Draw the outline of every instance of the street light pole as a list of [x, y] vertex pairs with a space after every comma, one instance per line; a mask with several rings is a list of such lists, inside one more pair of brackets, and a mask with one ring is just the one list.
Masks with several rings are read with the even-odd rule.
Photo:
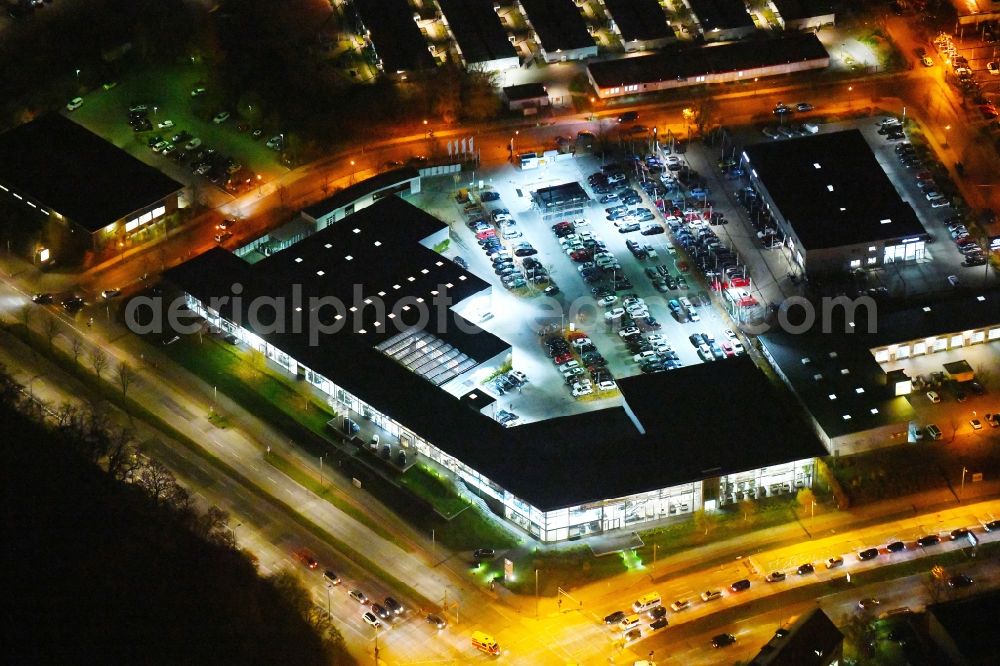
[[326, 590], [328, 609], [328, 617], [332, 619], [331, 601], [330, 596], [331, 584], [328, 583], [326, 586]]
[[536, 608], [536, 620], [539, 616], [539, 570], [535, 568], [535, 586]]
[[327, 454], [323, 454], [319, 456], [319, 463], [320, 474], [321, 488], [324, 487], [324, 483], [323, 468], [324, 456]]
[[962, 466], [962, 474], [960, 491], [960, 495], [964, 496], [964, 488], [965, 478], [968, 471], [966, 466]]

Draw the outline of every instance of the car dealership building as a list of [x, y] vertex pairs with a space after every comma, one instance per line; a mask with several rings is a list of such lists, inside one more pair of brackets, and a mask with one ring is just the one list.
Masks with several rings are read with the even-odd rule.
[[[505, 428], [470, 393], [482, 388], [484, 381], [516, 354], [507, 342], [480, 328], [463, 315], [489, 309], [491, 286], [433, 250], [449, 232], [445, 224], [393, 195], [379, 200], [275, 253], [253, 256], [254, 263], [218, 247], [167, 272], [166, 278], [183, 292], [191, 310], [265, 356], [298, 380], [310, 383], [340, 415], [369, 421], [403, 450], [412, 450], [448, 471], [499, 515], [540, 541], [556, 541], [637, 526], [670, 516], [788, 492], [812, 485], [815, 457], [825, 451], [791, 400], [746, 357], [618, 380], [623, 400], [616, 406]], [[754, 400], [719, 399], [719, 385], [754, 396]]]

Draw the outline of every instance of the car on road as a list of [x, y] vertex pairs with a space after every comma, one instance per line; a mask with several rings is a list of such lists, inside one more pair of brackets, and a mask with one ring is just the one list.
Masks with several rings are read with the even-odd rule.
[[432, 625], [438, 629], [442, 629], [446, 627], [447, 623], [444, 618], [432, 613], [425, 616], [426, 622]]
[[766, 575], [765, 580], [767, 583], [778, 582], [785, 580], [786, 576], [784, 572], [779, 571], [775, 571]]
[[675, 600], [670, 606], [671, 611], [678, 612], [688, 607], [690, 603], [689, 600], [684, 599], [680, 600]]
[[121, 294], [121, 290], [117, 288], [109, 288], [111, 289], [106, 289], [101, 292], [103, 298], [108, 299], [113, 298], [118, 296]]
[[814, 572], [814, 565], [811, 563], [806, 563], [799, 566], [796, 570], [797, 574], [802, 575], [810, 574]]
[[622, 114], [617, 118], [617, 122], [620, 123], [635, 121], [637, 120], [639, 116], [638, 112], [634, 111], [630, 111]]
[[366, 595], [361, 591], [357, 589], [351, 589], [348, 593], [350, 597], [361, 604], [365, 604], [368, 603], [368, 599]]
[[332, 585], [338, 585], [342, 582], [340, 578], [336, 573], [331, 570], [325, 570], [323, 576], [328, 583]]
[[859, 607], [864, 610], [871, 610], [877, 607], [880, 603], [879, 599], [873, 598], [864, 598], [859, 601]]
[[948, 580], [948, 586], [952, 588], [963, 588], [971, 586], [974, 581], [971, 577], [961, 574], [952, 576]]
[[32, 302], [39, 304], [49, 304], [53, 303], [54, 299], [53, 294], [45, 292], [46, 293], [37, 293], [32, 296]]
[[969, 422], [973, 430], [977, 431], [983, 428], [982, 422], [976, 418], [972, 418]]
[[878, 557], [879, 552], [877, 548], [868, 548], [858, 552], [858, 556], [859, 560], [865, 561], [874, 559]]
[[61, 301], [61, 305], [66, 312], [74, 313], [82, 309], [85, 303], [83, 298], [75, 295], [66, 298]]
[[750, 588], [751, 582], [747, 579], [743, 579], [736, 581], [730, 585], [730, 590], [733, 592], [739, 592], [744, 591]]
[[666, 608], [662, 606], [657, 606], [651, 609], [648, 613], [651, 619], [655, 620], [667, 617], [666, 616], [667, 612]]
[[221, 244], [233, 235], [230, 231], [225, 231], [215, 235], [214, 238], [215, 242]]
[[800, 112], [805, 112], [812, 111], [815, 107], [810, 103], [805, 102], [801, 102], [796, 105], [796, 110]]
[[992, 520], [984, 524], [984, 529], [988, 532], [996, 531], [1000, 531], [1000, 519]]
[[736, 638], [731, 633], [724, 633], [714, 636], [711, 640], [712, 647], [718, 648], [725, 647], [733, 644], [736, 642]]
[[83, 105], [84, 101], [81, 97], [75, 97], [67, 103], [66, 107], [68, 111], [74, 111], [79, 108]]
[[649, 628], [655, 631], [664, 628], [668, 625], [668, 621], [664, 616], [655, 620], [649, 624]]
[[379, 618], [383, 619], [387, 619], [390, 617], [390, 613], [388, 609], [381, 605], [372, 601], [369, 605], [372, 612], [376, 614]]
[[401, 603], [396, 600], [393, 597], [389, 596], [383, 600], [383, 606], [388, 610], [391, 615], [399, 615], [403, 612], [404, 608]]
[[617, 624], [621, 622], [626, 616], [624, 612], [619, 610], [605, 616], [603, 620], [605, 624], [610, 625]]
[[722, 597], [722, 592], [719, 590], [708, 590], [700, 594], [702, 601], [706, 602], [719, 599]]
[[941, 402], [941, 397], [937, 392], [932, 390], [927, 392], [926, 395], [930, 402], [936, 404]]
[[938, 535], [934, 534], [935, 535], [926, 535], [917, 539], [916, 544], [921, 547], [926, 547], [939, 544], [941, 540]]
[[921, 58], [921, 62], [924, 67], [933, 67], [934, 63], [933, 59], [929, 56], [923, 56], [925, 57]]
[[826, 568], [830, 569], [842, 566], [844, 563], [844, 559], [839, 556], [829, 558], [826, 562]]
[[366, 623], [376, 629], [380, 628], [382, 626], [380, 620], [371, 612], [366, 612], [363, 614], [363, 618]]
[[901, 552], [901, 551], [905, 550], [905, 543], [901, 541], [895, 541], [887, 544], [886, 546], [886, 550], [891, 553]]

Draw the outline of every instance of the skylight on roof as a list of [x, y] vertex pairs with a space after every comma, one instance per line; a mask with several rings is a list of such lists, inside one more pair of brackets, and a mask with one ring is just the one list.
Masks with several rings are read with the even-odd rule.
[[865, 391], [863, 387], [858, 387], [854, 390], [858, 394], [863, 394]]
[[923, 312], [927, 313], [931, 312], [931, 307], [929, 306], [925, 306], [922, 308]]
[[879, 410], [876, 408], [871, 408], [870, 413], [874, 415], [879, 413]]
[[394, 284], [393, 287], [394, 290], [398, 290], [402, 287], [398, 284]]
[[839, 211], [840, 210], [842, 212], [846, 211], [846, 208], [844, 207], [840, 207]]
[[358, 228], [355, 228], [351, 231], [356, 234], [361, 232], [362, 231]]
[[880, 219], [880, 223], [884, 225], [892, 223], [890, 218]]
[[439, 292], [437, 290], [433, 290], [430, 292], [433, 296], [437, 296]]
[[839, 372], [843, 375], [847, 375], [850, 374], [850, 370], [848, 368], [844, 368]]
[[454, 285], [451, 283], [446, 283], [445, 287], [446, 286], [448, 288], [453, 288]]
[[364, 329], [359, 329], [357, 332], [360, 334], [365, 334], [368, 332]]
[[332, 244], [328, 243], [327, 243], [323, 246], [327, 249], [328, 249], [332, 248]]
[[465, 275], [460, 275], [459, 278], [459, 280], [464, 281], [467, 279]]
[[813, 165], [815, 169], [821, 169], [821, 165], [817, 162], [813, 162], [815, 163]]
[[389, 319], [394, 319], [396, 315], [394, 314], [396, 313], [389, 313], [388, 316]]
[[372, 302], [371, 298], [366, 298], [364, 301], [365, 304], [371, 304]]
[[416, 300], [416, 302], [421, 303], [425, 302], [423, 301], [425, 300], [421, 297], [417, 297]]
[[427, 274], [429, 273], [429, 270], [425, 268], [423, 269], [421, 269], [421, 273], [426, 275]]
[[404, 305], [402, 308], [403, 311], [409, 311], [410, 307], [409, 305]]
[[980, 302], [984, 302], [986, 300], [985, 296], [980, 295], [979, 297], [978, 295], [976, 300]]
[[443, 266], [443, 262], [441, 261], [437, 261], [435, 265], [439, 267]]
[[321, 270], [319, 270], [315, 273], [319, 276], [323, 276], [325, 275], [325, 271]]
[[293, 260], [297, 263], [300, 263], [304, 260], [300, 257], [297, 257]]
[[828, 397], [830, 401], [836, 400], [837, 398], [836, 394], [829, 394]]
[[343, 318], [342, 315], [338, 314], [334, 316], [334, 320], [339, 320]]
[[296, 307], [295, 310], [297, 312], [301, 312], [302, 310], [302, 308], [300, 307]]
[[352, 312], [356, 312], [357, 310], [356, 306], [352, 306], [348, 309]]
[[407, 281], [412, 282], [414, 282], [416, 278], [412, 276], [409, 276], [407, 279]]
[[353, 256], [351, 255], [346, 255], [345, 258], [346, 261], [349, 261], [353, 260]]
[[843, 420], [848, 421], [852, 419], [851, 415], [847, 414], [846, 414], [842, 416]]
[[376, 241], [372, 244], [376, 247], [380, 247], [382, 245], [381, 241]]
[[386, 294], [386, 292], [382, 291], [378, 291], [380, 292], [377, 292], [380, 297], [384, 297]]
[[832, 184], [828, 184], [827, 187], [828, 191], [833, 192], [834, 190], [834, 188]]

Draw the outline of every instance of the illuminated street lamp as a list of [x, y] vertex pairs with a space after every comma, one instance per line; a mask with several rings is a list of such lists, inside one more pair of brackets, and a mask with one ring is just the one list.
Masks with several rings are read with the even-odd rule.
[[944, 126], [945, 134], [945, 138], [943, 146], [944, 148], [948, 148], [949, 146], [948, 133], [951, 128], [950, 124], [948, 124]]
[[684, 108], [682, 112], [683, 117], [685, 122], [685, 134], [686, 140], [690, 141], [690, 136], [689, 125], [695, 113], [689, 108]]
[[262, 178], [261, 174], [257, 174], [256, 177], [258, 188], [258, 195], [262, 194]]

